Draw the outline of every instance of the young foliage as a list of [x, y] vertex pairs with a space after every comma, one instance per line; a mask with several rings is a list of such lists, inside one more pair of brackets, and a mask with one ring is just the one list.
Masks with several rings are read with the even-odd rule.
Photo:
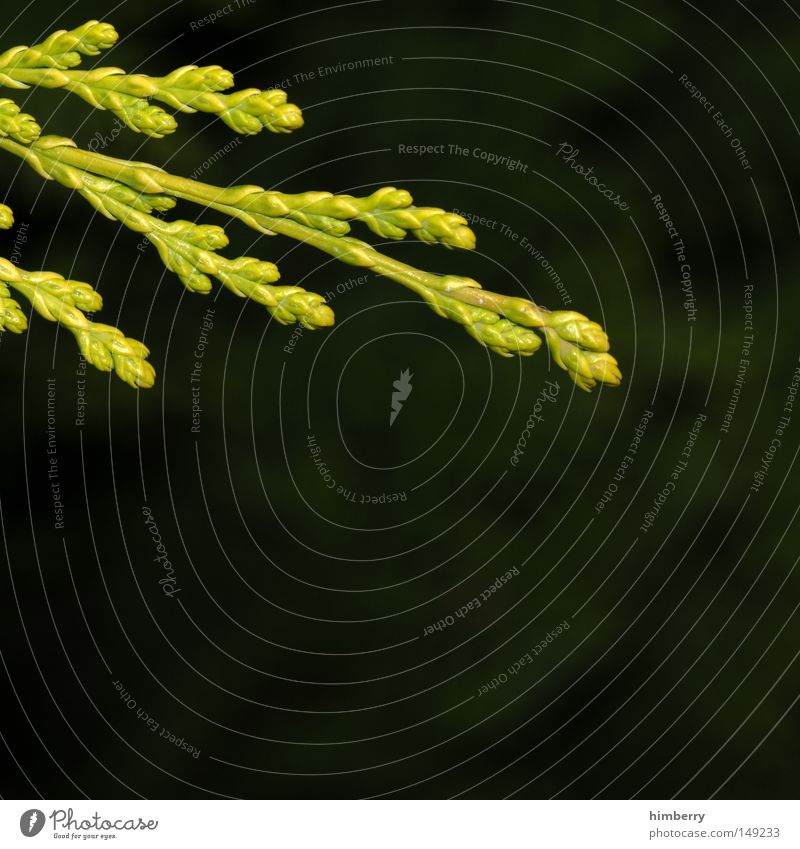
[[[261, 303], [280, 324], [299, 323], [310, 329], [331, 326], [335, 317], [321, 296], [298, 287], [275, 285], [280, 276], [275, 264], [250, 257], [227, 258], [218, 252], [229, 243], [222, 227], [162, 218], [180, 199], [225, 214], [266, 235], [279, 234], [309, 244], [350, 265], [368, 268], [413, 290], [441, 316], [459, 324], [482, 345], [503, 356], [530, 356], [545, 343], [554, 362], [587, 392], [599, 384], [618, 385], [622, 377], [601, 326], [575, 311], [551, 311], [530, 300], [486, 291], [473, 278], [429, 273], [387, 256], [351, 234], [351, 222], [360, 222], [381, 239], [403, 239], [408, 233], [426, 243], [470, 251], [476, 239], [463, 217], [437, 208], [415, 206], [408, 191], [386, 186], [363, 198], [317, 191], [291, 195], [251, 185], [218, 187], [175, 175], [148, 163], [126, 161], [79, 148], [71, 139], [39, 135], [39, 125], [9, 100], [0, 100], [0, 148], [21, 158], [44, 178], [76, 191], [103, 215], [145, 236], [155, 246], [165, 266], [191, 291], [206, 295], [212, 288], [212, 276], [235, 294]], [[217, 115], [237, 132], [251, 134], [266, 129], [286, 133], [303, 125], [299, 108], [286, 102], [285, 93], [250, 89], [228, 95], [218, 93], [232, 85], [232, 75], [217, 66], [180, 68], [165, 77], [130, 76], [115, 68], [74, 71], [84, 55], [92, 56], [114, 44], [118, 36], [110, 25], [92, 21], [70, 32], [59, 31], [37, 46], [12, 48], [0, 57], [0, 84], [18, 88], [35, 85], [72, 91], [93, 105], [113, 111], [132, 129], [158, 138], [175, 129], [174, 117], [149, 101], [156, 99], [181, 112], [206, 111]], [[99, 296], [89, 287], [46, 272], [28, 273], [0, 260], [0, 279], [30, 300], [38, 313], [71, 329], [87, 359], [101, 369], [114, 370], [132, 386], [152, 386], [153, 369], [145, 360], [148, 350], [111, 327], [91, 323], [81, 311], [99, 309]], [[25, 319], [6, 287], [0, 290], [1, 329], [24, 330]]]
[[86, 71], [74, 69], [81, 63], [81, 56], [94, 56], [116, 44], [118, 36], [111, 24], [90, 21], [75, 30], [55, 32], [42, 43], [29, 47], [14, 47], [0, 55], [0, 85], [23, 89], [32, 86], [63, 89], [80, 97], [94, 107], [111, 111], [131, 129], [159, 139], [175, 131], [177, 124], [173, 116], [151, 101], [156, 100], [178, 111], [189, 113], [200, 111], [216, 114], [237, 133], [254, 134], [265, 128], [273, 132], [288, 132], [302, 126], [302, 115], [297, 107], [286, 102], [285, 91], [248, 89], [227, 94], [219, 93], [233, 87], [233, 74], [218, 66], [183, 66], [162, 77], [152, 77], [142, 74], [127, 74], [117, 67], [101, 67]]
[[[11, 298], [11, 289], [24, 296], [38, 314], [48, 320], [58, 322], [73, 334], [85, 359], [97, 368], [104, 371], [114, 370], [121, 379], [135, 387], [149, 388], [154, 384], [155, 373], [151, 364], [146, 361], [149, 351], [142, 343], [126, 337], [115, 327], [90, 321], [84, 313], [94, 312], [102, 308], [102, 298], [89, 284], [65, 279], [57, 273], [44, 271], [30, 272], [19, 268], [7, 259], [0, 257], [0, 329], [20, 333], [27, 329], [27, 320], [17, 301]], [[0, 225], [5, 229], [13, 225], [13, 217], [9, 208], [3, 204], [0, 208]]]

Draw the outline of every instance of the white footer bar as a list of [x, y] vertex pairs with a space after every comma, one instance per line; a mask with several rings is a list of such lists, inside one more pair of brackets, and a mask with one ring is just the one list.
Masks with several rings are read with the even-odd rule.
[[616, 849], [652, 847], [757, 846], [767, 849], [800, 846], [800, 804], [795, 801], [418, 801], [79, 801], [5, 801], [0, 801], [0, 847], [79, 844], [149, 847], [225, 847], [309, 847], [315, 849], [416, 849], [455, 847], [459, 849], [532, 849], [612, 847]]

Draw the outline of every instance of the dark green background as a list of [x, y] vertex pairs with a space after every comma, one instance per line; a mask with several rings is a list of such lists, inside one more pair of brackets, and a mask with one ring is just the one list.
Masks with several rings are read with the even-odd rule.
[[[28, 228], [19, 263], [93, 282], [104, 296], [103, 318], [148, 343], [159, 376], [155, 389], [139, 393], [97, 371], [88, 376], [86, 426], [75, 427], [77, 354], [71, 337], [35, 316], [27, 334], [0, 343], [2, 394], [2, 794], [7, 797], [344, 796], [795, 797], [800, 752], [796, 554], [798, 407], [759, 494], [747, 493], [771, 440], [798, 360], [798, 151], [800, 11], [793, 2], [726, 4], [561, 2], [553, 9], [521, 3], [359, 3], [321, 8], [256, 1], [198, 30], [190, 24], [220, 7], [205, 3], [107, 5], [34, 1], [6, 20], [3, 45], [25, 44], [93, 17], [112, 21], [122, 39], [103, 62], [159, 75], [179, 65], [218, 63], [236, 72], [238, 86], [266, 86], [290, 78], [289, 97], [303, 108], [307, 125], [294, 135], [249, 137], [202, 174], [208, 183], [365, 193], [385, 184], [407, 187], [419, 203], [483, 214], [528, 237], [554, 265], [578, 309], [606, 326], [625, 378], [621, 388], [584, 395], [541, 352], [527, 361], [497, 359], [393, 282], [378, 277], [333, 299], [337, 328], [303, 336], [290, 356], [283, 351], [292, 331], [224, 290], [212, 301], [187, 293], [136, 235], [96, 215], [80, 198], [5, 159], [7, 201]], [[407, 240], [385, 252], [429, 270], [473, 276], [489, 288], [561, 306], [553, 282], [531, 256], [500, 232], [477, 227], [478, 250], [465, 255]], [[219, 120], [186, 114], [174, 136], [157, 142], [124, 131], [102, 151], [190, 174], [234, 137]], [[253, 255], [279, 262], [283, 280], [323, 293], [362, 273], [282, 238], [263, 237], [230, 223], [228, 256]], [[49, 131], [87, 143], [114, 128], [114, 118], [60, 92], [16, 93]], [[672, 247], [650, 199], [660, 192], [684, 240], [692, 268], [698, 321], [688, 323]], [[56, 431], [66, 530], [56, 531], [47, 474], [46, 379], [56, 377]], [[719, 432], [739, 368], [746, 275], [755, 288], [752, 358], [729, 434]], [[407, 502], [387, 505], [351, 503], [324, 488], [305, 445], [312, 432], [337, 482], [358, 493], [407, 492]], [[639, 532], [644, 514], [667, 481], [699, 412], [708, 415], [686, 469], [649, 534]], [[471, 157], [401, 155], [398, 144], [443, 144], [506, 154], [529, 165], [516, 174]], [[213, 305], [216, 321], [203, 362], [201, 433], [191, 434], [190, 374], [204, 311]], [[614, 207], [554, 155], [564, 141], [631, 205], [626, 213]], [[166, 599], [141, 507], [147, 504], [158, 523], [182, 592]], [[477, 698], [478, 690], [566, 619], [572, 626], [506, 685]], [[635, 460], [606, 510], [595, 512], [646, 408], [655, 412]], [[520, 573], [476, 612], [427, 637], [423, 629], [460, 608], [513, 566]], [[717, 124], [678, 81], [683, 73], [700, 88], [746, 147], [752, 170], [744, 170]], [[508, 460], [547, 379], [561, 385], [515, 469]], [[156, 736], [119, 699], [116, 680], [156, 722], [202, 750], [197, 760]], [[295, 73], [380, 55], [393, 63], [295, 83]], [[415, 387], [394, 427], [388, 427], [392, 382], [408, 367]], [[185, 206], [178, 214], [226, 224], [220, 217]], [[1, 236], [8, 257], [19, 229]]]

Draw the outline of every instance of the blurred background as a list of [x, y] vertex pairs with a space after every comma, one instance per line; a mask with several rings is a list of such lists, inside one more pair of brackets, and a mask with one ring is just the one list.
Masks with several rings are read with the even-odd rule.
[[[798, 307], [798, 12], [789, 2], [737, 2], [719, 14], [687, 3], [363, 2], [295, 6], [262, 0], [154, 5], [34, 0], [5, 18], [3, 46], [31, 43], [92, 18], [113, 22], [121, 42], [94, 62], [157, 75], [186, 64], [220, 64], [236, 73], [237, 87], [283, 87], [305, 115], [302, 131], [240, 139], [210, 115], [181, 115], [175, 135], [155, 141], [118, 129], [113, 117], [59, 91], [8, 92], [52, 132], [112, 156], [143, 160], [212, 184], [363, 194], [388, 184], [410, 189], [417, 203], [475, 216], [476, 252], [454, 252], [410, 240], [380, 246], [387, 254], [427, 270], [473, 277], [490, 289], [585, 313], [605, 325], [624, 376], [622, 387], [585, 394], [542, 351], [528, 360], [501, 360], [394, 282], [185, 204], [178, 215], [226, 226], [232, 255], [278, 262], [284, 282], [327, 295], [338, 321], [329, 331], [295, 332], [229, 292], [189, 294], [138, 235], [100, 217], [80, 198], [5, 155], [4, 192], [18, 223], [1, 237], [4, 257], [95, 284], [105, 300], [99, 317], [150, 346], [158, 384], [141, 393], [80, 363], [73, 337], [34, 315], [28, 333], [0, 341], [2, 398], [2, 795], [7, 798], [248, 797], [795, 797], [800, 743], [797, 606]], [[406, 398], [390, 425], [396, 380]]]

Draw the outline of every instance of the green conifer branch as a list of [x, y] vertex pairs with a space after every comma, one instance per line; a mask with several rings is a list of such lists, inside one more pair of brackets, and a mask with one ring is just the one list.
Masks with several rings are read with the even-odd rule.
[[[410, 233], [423, 242], [470, 250], [476, 240], [464, 217], [435, 207], [415, 207], [409, 192], [386, 186], [363, 198], [317, 191], [291, 195], [250, 185], [223, 188], [180, 177], [145, 162], [129, 162], [78, 148], [72, 140], [56, 136], [39, 137], [39, 125], [10, 101], [0, 99], [0, 147], [23, 159], [38, 173], [80, 193], [98, 212], [144, 235], [156, 247], [164, 263], [193, 292], [208, 293], [213, 276], [237, 295], [260, 302], [281, 323], [299, 322], [310, 329], [332, 325], [333, 313], [320, 296], [297, 287], [273, 285], [280, 277], [274, 264], [249, 257], [230, 259], [217, 252], [228, 243], [223, 228], [182, 220], [166, 221], [152, 213], [168, 211], [181, 199], [228, 215], [267, 235], [281, 234], [309, 244], [346, 263], [370, 269], [413, 290], [439, 315], [462, 325], [476, 340], [502, 356], [531, 355], [545, 342], [555, 363], [566, 371], [580, 388], [589, 391], [599, 383], [618, 386], [622, 376], [600, 325], [573, 311], [551, 311], [527, 299], [486, 291], [471, 277], [431, 274], [382, 254], [368, 243], [350, 236], [350, 221], [359, 221], [383, 239], [401, 239]], [[97, 107], [111, 110], [133, 129], [158, 137], [175, 130], [174, 118], [150, 101], [156, 99], [181, 112], [213, 112], [239, 133], [255, 133], [264, 127], [280, 133], [302, 125], [302, 116], [281, 91], [263, 92], [253, 89], [221, 95], [234, 82], [231, 74], [218, 66], [179, 68], [163, 78], [126, 73], [114, 67], [75, 72], [82, 56], [92, 56], [116, 43], [117, 34], [111, 25], [91, 21], [74, 30], [54, 33], [38, 46], [13, 48], [0, 55], [0, 84], [22, 89], [34, 85], [70, 90]], [[114, 368], [132, 385], [152, 385], [152, 369], [144, 360], [148, 349], [124, 337], [116, 329], [90, 323], [67, 290], [53, 282], [58, 275], [21, 273], [16, 278], [7, 270], [0, 278], [30, 299], [38, 312], [69, 327], [100, 368]], [[17, 332], [24, 328], [24, 317], [5, 284], [0, 292], [3, 325]], [[0, 207], [0, 227], [6, 215]]]
[[14, 333], [19, 334], [27, 329], [27, 320], [18, 302], [11, 297], [11, 293], [8, 286], [4, 283], [0, 281], [0, 331], [9, 330]]
[[[78, 148], [70, 139], [46, 136], [26, 146], [0, 138], [0, 145], [26, 160], [43, 176], [88, 194], [83, 183], [88, 178], [104, 178], [116, 186], [117, 195], [123, 186], [138, 193], [139, 202], [151, 207], [158, 197], [186, 200], [230, 215], [267, 234], [279, 233], [312, 245], [346, 263], [369, 268], [412, 289], [440, 315], [460, 324], [483, 345], [504, 356], [533, 354], [542, 344], [532, 329], [540, 330], [556, 364], [565, 370], [580, 388], [589, 391], [599, 383], [618, 385], [622, 377], [615, 359], [608, 353], [609, 342], [601, 327], [575, 311], [550, 311], [529, 300], [485, 291], [478, 282], [466, 277], [434, 275], [386, 256], [366, 242], [313, 226], [315, 218], [308, 219], [300, 198], [306, 198], [314, 216], [322, 213], [363, 211], [393, 189], [362, 199], [339, 196], [316, 194], [274, 197], [280, 193], [266, 192], [258, 186], [217, 187], [174, 175], [146, 163], [125, 161]], [[210, 266], [204, 264], [203, 248], [196, 244], [190, 249], [160, 248], [163, 257], [173, 251], [192, 266], [179, 272], [185, 280], [207, 281]], [[126, 223], [125, 217], [106, 206], [105, 213]], [[465, 223], [451, 222], [456, 233], [468, 229]], [[457, 235], [453, 238], [466, 246], [470, 240]], [[281, 218], [265, 211], [286, 212]], [[144, 226], [157, 230], [146, 218]], [[96, 194], [92, 204], [100, 207]]]
[[[45, 41], [30, 47], [22, 46], [14, 47], [0, 54], [0, 75], [8, 68], [20, 69], [52, 67], [64, 69], [77, 66], [81, 61], [81, 56], [96, 56], [102, 50], [110, 48], [116, 43], [118, 36], [112, 25], [92, 20], [71, 31], [60, 30], [49, 35]], [[10, 79], [1, 81], [2, 85], [24, 88], [24, 85], [16, 84]]]
[[118, 37], [112, 25], [91, 21], [76, 30], [56, 32], [39, 46], [13, 48], [0, 56], [0, 85], [16, 88], [40, 87], [66, 90], [79, 96], [93, 107], [111, 111], [131, 129], [158, 138], [175, 131], [177, 124], [173, 116], [150, 101], [157, 100], [179, 111], [189, 113], [200, 111], [215, 114], [237, 133], [254, 134], [265, 128], [276, 133], [290, 132], [303, 124], [302, 113], [298, 107], [288, 102], [283, 90], [262, 91], [252, 88], [225, 94], [220, 93], [234, 85], [233, 74], [219, 66], [183, 66], [162, 77], [153, 77], [143, 74], [126, 74], [121, 68], [103, 67], [86, 71], [74, 70], [81, 60], [81, 55], [93, 55], [113, 45]]
[[328, 192], [307, 192], [299, 194], [286, 194], [275, 191], [267, 191], [257, 186], [237, 187], [237, 205], [240, 209], [269, 216], [290, 218], [309, 227], [337, 236], [346, 235], [350, 230], [347, 220], [358, 220], [366, 224], [373, 233], [384, 238], [403, 239], [409, 232], [426, 243], [440, 243], [450, 248], [474, 249], [475, 236], [462, 216], [436, 208], [415, 207], [409, 192], [391, 187], [380, 188], [367, 197], [355, 197], [347, 195], [334, 195]]
[[267, 311], [281, 324], [300, 323], [308, 329], [331, 326], [334, 321], [333, 313], [320, 295], [292, 286], [273, 286], [281, 276], [275, 264], [250, 257], [240, 257], [232, 260], [216, 252], [229, 243], [223, 228], [213, 225], [201, 225], [182, 220], [167, 222], [150, 214], [155, 211], [164, 212], [174, 207], [175, 199], [169, 195], [137, 192], [122, 182], [94, 174], [43, 154], [52, 149], [73, 146], [73, 141], [59, 137], [47, 136], [40, 140], [36, 148], [25, 147], [9, 142], [12, 150], [32, 164], [41, 175], [77, 191], [102, 214], [144, 235], [157, 249], [166, 267], [177, 274], [186, 287], [195, 293], [208, 294], [212, 288], [210, 274], [239, 297], [247, 297], [266, 307]]
[[0, 137], [10, 138], [22, 144], [28, 144], [35, 140], [39, 137], [41, 130], [37, 122], [32, 116], [22, 112], [17, 104], [11, 100], [0, 97]]
[[18, 303], [10, 297], [10, 288], [24, 296], [41, 316], [48, 320], [58, 322], [73, 334], [84, 357], [92, 365], [103, 371], [115, 371], [120, 378], [134, 387], [150, 388], [154, 383], [155, 375], [153, 367], [146, 359], [150, 351], [141, 343], [127, 337], [115, 327], [90, 321], [84, 312], [94, 312], [102, 307], [102, 297], [88, 284], [65, 279], [59, 274], [43, 271], [31, 272], [21, 269], [7, 259], [0, 257], [0, 331], [9, 330], [14, 333], [22, 333], [27, 327], [27, 320]]
[[0, 229], [7, 230], [13, 226], [14, 222], [13, 212], [10, 207], [4, 204], [0, 204]]
[[203, 294], [210, 292], [212, 287], [208, 275], [213, 276], [237, 296], [249, 298], [263, 305], [276, 320], [283, 324], [300, 323], [308, 329], [331, 326], [334, 321], [333, 311], [324, 304], [324, 297], [298, 287], [270, 285], [281, 277], [275, 264], [250, 257], [241, 257], [231, 260], [215, 252], [229, 243], [223, 228], [213, 225], [201, 225], [181, 220], [166, 222], [110, 196], [103, 197], [92, 190], [83, 190], [84, 197], [93, 192], [96, 206], [102, 205], [111, 216], [133, 230], [142, 233], [156, 247], [165, 266], [177, 274], [188, 289]]

